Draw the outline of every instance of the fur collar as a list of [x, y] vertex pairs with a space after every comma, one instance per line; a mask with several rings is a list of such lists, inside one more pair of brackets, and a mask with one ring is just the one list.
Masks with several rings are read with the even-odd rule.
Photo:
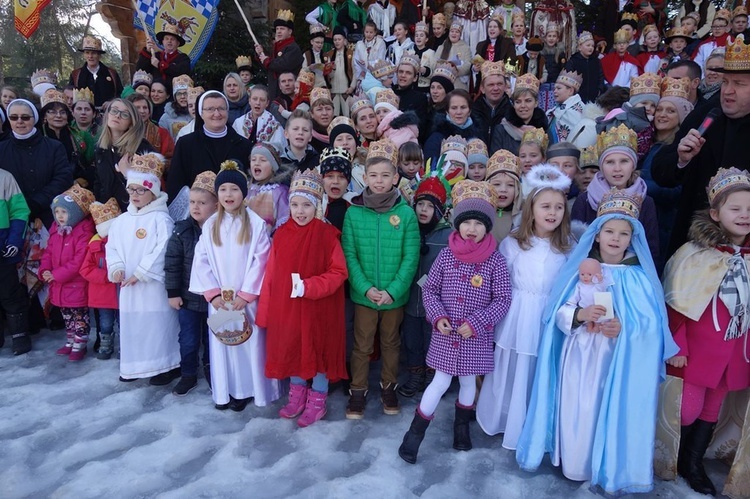
[[[695, 213], [688, 235], [688, 239], [700, 247], [706, 249], [721, 246], [732, 247], [732, 244], [724, 232], [717, 223], [712, 220], [707, 209]], [[743, 247], [748, 247], [748, 240], [747, 238]]]

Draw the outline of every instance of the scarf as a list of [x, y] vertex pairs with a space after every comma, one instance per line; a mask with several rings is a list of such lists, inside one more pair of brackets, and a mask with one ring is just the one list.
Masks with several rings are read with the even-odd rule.
[[362, 197], [364, 206], [373, 210], [378, 213], [387, 213], [396, 203], [400, 195], [398, 189], [394, 188], [387, 192], [378, 194], [371, 191], [368, 186], [362, 193]]
[[731, 318], [725, 333], [724, 340], [728, 341], [742, 337], [747, 333], [748, 325], [748, 314], [750, 310], [750, 304], [748, 300], [750, 296], [750, 287], [747, 267], [741, 252], [736, 251], [729, 261], [729, 267], [719, 287], [718, 296], [731, 314]]
[[73, 228], [70, 226], [59, 226], [58, 224], [57, 231], [60, 236], [68, 235], [72, 233]]
[[[590, 207], [596, 212], [599, 204], [604, 194], [610, 191], [611, 187], [601, 172], [597, 172], [594, 178], [589, 185], [587, 189], [587, 197]], [[630, 195], [638, 195], [643, 199], [645, 199], [647, 192], [647, 186], [644, 180], [640, 178], [637, 178], [633, 185], [622, 190]]]
[[497, 248], [497, 243], [492, 234], [487, 233], [483, 239], [478, 243], [471, 240], [466, 240], [461, 237], [457, 230], [450, 233], [448, 244], [449, 249], [458, 260], [464, 263], [471, 264], [476, 264], [485, 262]]
[[458, 128], [462, 130], [464, 130], [472, 126], [473, 125], [473, 121], [471, 117], [468, 117], [466, 122], [462, 125], [460, 125], [456, 124], [448, 114], [446, 114], [446, 119], [449, 123]]
[[714, 84], [707, 84], [704, 78], [699, 85], [698, 88], [699, 93], [703, 96], [703, 98], [707, 100], [720, 90], [721, 86], [721, 81]]

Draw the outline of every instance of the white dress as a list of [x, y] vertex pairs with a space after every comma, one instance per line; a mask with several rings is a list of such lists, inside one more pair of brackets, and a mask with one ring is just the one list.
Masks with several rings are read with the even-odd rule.
[[[209, 334], [210, 350], [210, 365], [213, 401], [217, 404], [228, 404], [231, 397], [238, 399], [253, 397], [256, 406], [265, 406], [279, 398], [279, 381], [266, 378], [264, 373], [266, 360], [265, 329], [256, 326], [257, 299], [260, 293], [270, 246], [265, 222], [257, 215], [247, 208], [250, 218], [250, 241], [239, 245], [237, 238], [241, 225], [240, 217], [226, 214], [221, 223], [221, 246], [216, 246], [212, 239], [213, 227], [219, 217], [215, 213], [205, 222], [200, 239], [196, 245], [189, 291], [209, 297], [217, 296], [223, 290], [230, 289], [249, 303], [243, 310], [252, 326], [252, 333], [249, 339], [240, 345], [228, 346], [218, 340], [213, 333]], [[213, 306], [209, 306], [209, 315], [216, 312]]]
[[168, 213], [166, 193], [161, 193], [156, 200], [139, 210], [132, 205], [128, 206], [127, 211], [115, 219], [109, 232], [109, 238], [106, 248], [106, 258], [110, 281], [118, 270], [124, 270], [125, 280], [134, 275], [139, 278], [137, 284], [120, 288], [119, 299], [120, 335], [120, 375], [125, 379], [135, 379], [149, 377], [177, 368], [181, 360], [178, 340], [179, 326], [177, 311], [170, 307], [164, 281], [164, 263], [167, 243], [172, 234], [173, 222]]
[[476, 410], [477, 422], [489, 436], [504, 432], [503, 447], [514, 451], [522, 429], [533, 382], [539, 341], [541, 333], [541, 319], [549, 294], [559, 270], [567, 259], [566, 255], [553, 250], [548, 239], [532, 237], [530, 250], [522, 250], [514, 237], [508, 236], [501, 242], [499, 250], [506, 258], [513, 288], [513, 299], [507, 315], [495, 327], [494, 371], [486, 375], [479, 397]]

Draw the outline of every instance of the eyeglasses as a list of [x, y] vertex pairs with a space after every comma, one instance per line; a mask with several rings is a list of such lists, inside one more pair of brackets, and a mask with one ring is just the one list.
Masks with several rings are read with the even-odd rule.
[[9, 115], [8, 118], [11, 121], [18, 121], [19, 119], [24, 122], [26, 122], [31, 121], [33, 117], [29, 115], [17, 115], [13, 114], [15, 115]]
[[148, 189], [144, 188], [135, 188], [127, 187], [126, 190], [130, 195], [135, 194], [136, 194], [140, 196], [145, 194], [145, 193], [149, 191]]
[[110, 115], [124, 119], [131, 119], [131, 115], [128, 111], [115, 109], [116, 108], [110, 108], [108, 112]]
[[227, 107], [210, 107], [206, 108], [203, 108], [203, 112], [206, 113], [213, 114], [214, 112], [218, 112], [223, 113], [228, 111]]
[[716, 72], [721, 69], [723, 69], [723, 67], [721, 66], [716, 66], [714, 67], [706, 67], [705, 69], [708, 71]]
[[46, 114], [50, 116], [66, 116], [67, 112], [64, 110], [56, 110], [50, 109], [46, 111]]
[[717, 29], [720, 28], [722, 29], [727, 27], [729, 25], [711, 25], [712, 30], [713, 29]]

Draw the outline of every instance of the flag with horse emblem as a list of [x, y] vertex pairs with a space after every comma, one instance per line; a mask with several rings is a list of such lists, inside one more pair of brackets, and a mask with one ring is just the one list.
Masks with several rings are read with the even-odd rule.
[[[191, 65], [195, 64], [203, 52], [213, 32], [218, 20], [218, 0], [134, 0], [139, 12], [134, 12], [134, 27], [145, 31], [156, 42], [155, 34], [163, 30], [165, 24], [171, 24], [177, 26], [180, 34], [185, 40], [185, 45], [180, 49], [191, 58]], [[142, 25], [141, 18], [147, 26]]]
[[26, 39], [30, 38], [40, 25], [40, 12], [49, 4], [51, 0], [14, 0], [14, 6], [15, 26], [18, 32], [22, 34]]

